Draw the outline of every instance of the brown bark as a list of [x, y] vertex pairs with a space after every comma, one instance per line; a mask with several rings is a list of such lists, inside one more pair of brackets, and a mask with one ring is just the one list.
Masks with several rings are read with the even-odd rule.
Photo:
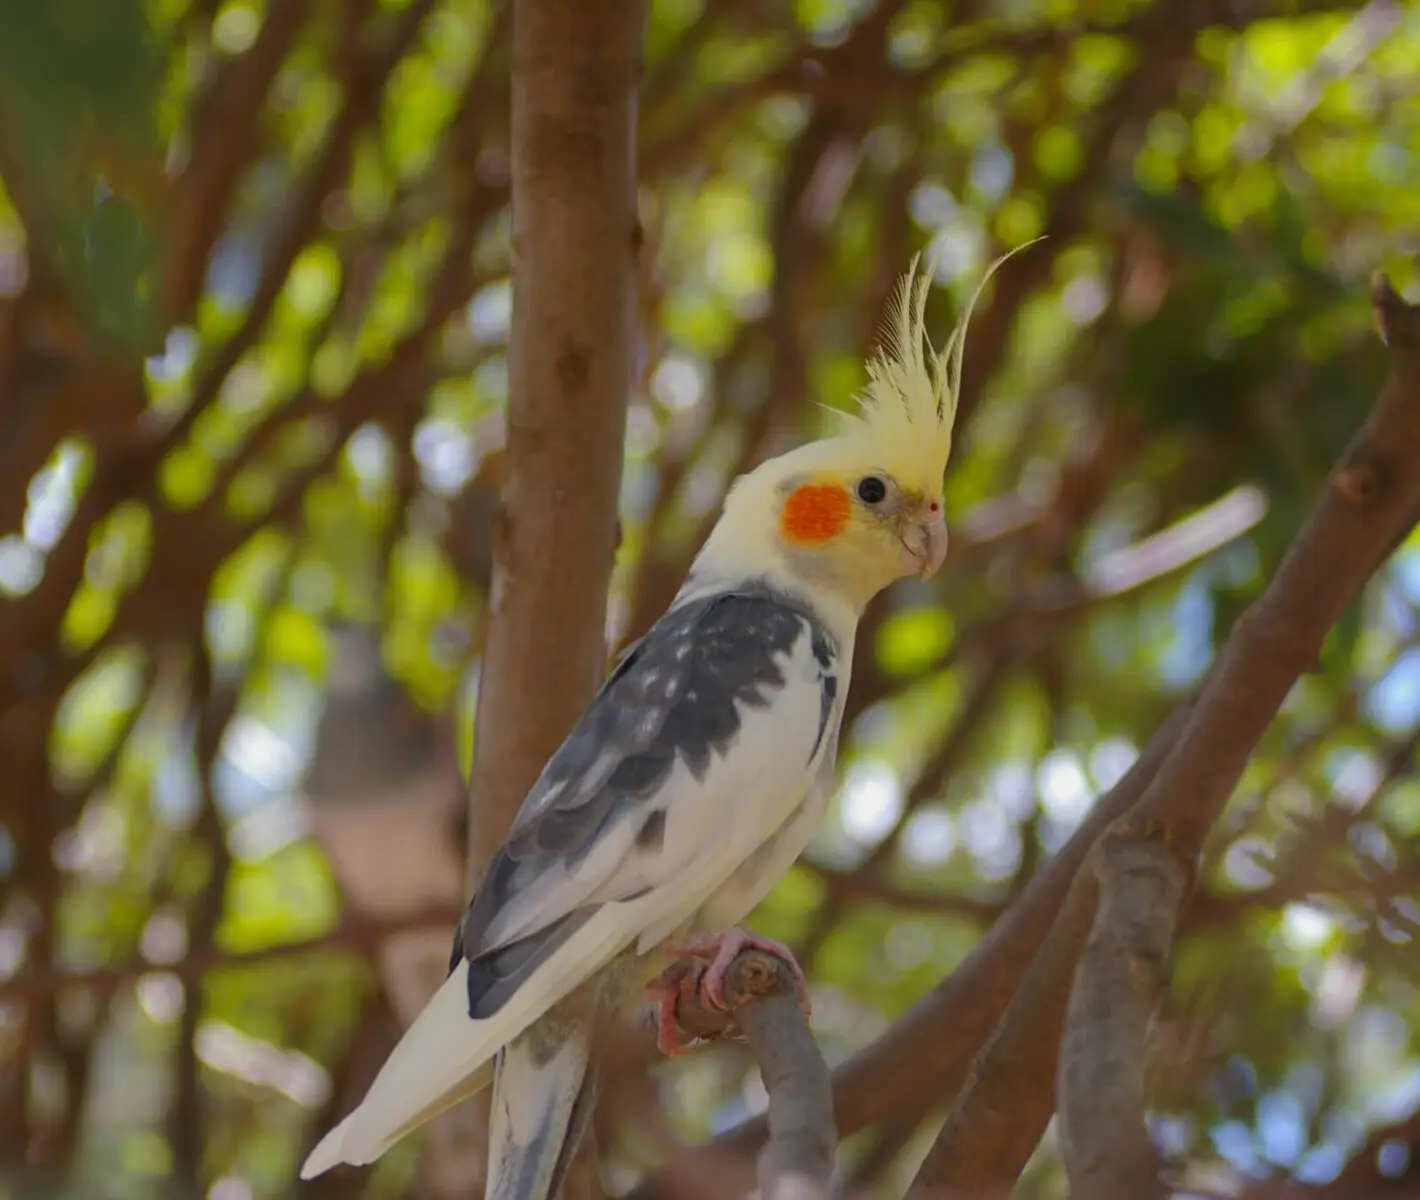
[[1167, 848], [1146, 838], [1110, 835], [1102, 839], [1093, 855], [1100, 900], [1094, 927], [1083, 952], [1069, 1002], [1058, 1075], [1061, 1145], [1073, 1196], [1081, 1200], [1107, 1200], [1119, 1196], [1161, 1199], [1170, 1194], [1158, 1176], [1158, 1158], [1141, 1119], [1145, 1109], [1144, 1063], [1146, 1037], [1167, 977], [1179, 905], [1190, 883], [1189, 872]]
[[[1171, 752], [1121, 827], [1164, 843], [1190, 870], [1209, 830], [1222, 812], [1253, 748], [1298, 677], [1316, 661], [1324, 636], [1413, 524], [1420, 507], [1420, 311], [1404, 303], [1382, 279], [1372, 292], [1377, 322], [1389, 345], [1390, 374], [1373, 411], [1331, 475], [1330, 484], [1263, 595], [1235, 626]], [[1007, 1008], [918, 1175], [912, 1195], [1007, 1196], [1055, 1109], [1054, 1091], [1039, 1084], [1054, 1077], [1065, 1007], [1077, 959], [1093, 918], [1098, 891], [1091, 873], [1080, 873], [1041, 952]]]
[[[617, 544], [617, 516], [627, 401], [633, 370], [635, 260], [639, 240], [636, 197], [636, 104], [646, 12], [644, 0], [613, 6], [579, 4], [571, 0], [517, 0], [513, 8], [511, 134], [514, 265], [505, 476], [494, 528], [494, 567], [475, 725], [469, 825], [469, 878], [475, 882], [504, 836], [529, 788], [584, 708], [605, 672], [606, 597]], [[573, 1168], [568, 1194], [588, 1186]], [[469, 1195], [468, 1181], [449, 1180], [449, 1186]], [[486, 1103], [479, 1106], [478, 1130], [485, 1128]]]
[[586, 6], [561, 0], [520, 0], [514, 7], [512, 96], [514, 307], [509, 356], [510, 394], [504, 485], [495, 530], [495, 563], [486, 651], [481, 670], [472, 776], [471, 867], [475, 878], [501, 839], [534, 779], [587, 703], [604, 671], [606, 594], [614, 557], [626, 403], [632, 375], [636, 227], [634, 131], [645, 5]]
[[785, 963], [761, 951], [745, 951], [732, 962], [724, 979], [728, 1014], [701, 1007], [694, 997], [682, 997], [677, 1007], [677, 1023], [692, 1036], [711, 1037], [724, 1033], [732, 1024], [740, 1028], [761, 1071], [768, 1098], [768, 1141], [760, 1157], [761, 1194], [767, 1199], [796, 1197], [800, 1200], [827, 1197], [837, 1146], [829, 1072], [801, 1009], [792, 977]]

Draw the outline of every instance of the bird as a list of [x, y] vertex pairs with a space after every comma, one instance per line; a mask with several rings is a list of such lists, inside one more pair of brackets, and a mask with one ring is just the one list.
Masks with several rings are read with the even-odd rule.
[[960, 386], [966, 328], [977, 300], [1006, 254], [988, 267], [945, 346], [937, 351], [926, 336], [926, 305], [934, 274], [916, 256], [889, 296], [881, 336], [865, 364], [868, 381], [851, 409], [828, 408], [840, 428], [758, 465], [732, 483], [715, 524], [667, 611], [621, 658], [531, 788], [458, 926], [446, 980], [405, 1032], [356, 1108], [315, 1145], [300, 1172], [308, 1180], [339, 1164], [366, 1165], [433, 1116], [490, 1084], [494, 1087], [485, 1200], [543, 1200], [557, 1191], [587, 1122], [596, 1090], [590, 1043], [596, 1017], [633, 996], [638, 983], [659, 1006], [658, 1045], [672, 1056], [694, 1048], [678, 1038], [675, 1006], [684, 994], [723, 1010], [725, 973], [741, 950], [763, 949], [789, 966], [807, 1015], [805, 978], [788, 948], [739, 926], [803, 852], [832, 795], [840, 725], [859, 619], [869, 601], [899, 578], [932, 576], [943, 564], [948, 542], [942, 495]]

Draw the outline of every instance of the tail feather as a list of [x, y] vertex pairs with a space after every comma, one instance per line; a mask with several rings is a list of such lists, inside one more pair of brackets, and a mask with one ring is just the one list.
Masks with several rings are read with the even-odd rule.
[[595, 1074], [590, 1065], [590, 1024], [549, 1015], [500, 1052], [495, 1076], [488, 1179], [484, 1200], [546, 1200], [559, 1189], [586, 1127], [595, 1099]]
[[404, 1035], [376, 1077], [361, 1104], [318, 1143], [301, 1168], [301, 1177], [308, 1180], [342, 1163], [362, 1165], [375, 1161], [401, 1138], [459, 1100], [486, 1086], [493, 1074], [491, 1066], [500, 1049], [518, 1037], [572, 991], [624, 949], [634, 935], [618, 905], [606, 905], [528, 978], [517, 994], [487, 1019], [475, 1020], [468, 1016], [468, 962], [460, 961]]
[[450, 1108], [481, 1091], [494, 1081], [495, 1063], [489, 1062], [476, 1069], [474, 1073], [414, 1114], [400, 1126], [389, 1133], [382, 1142], [358, 1153], [353, 1145], [347, 1150], [344, 1139], [359, 1109], [353, 1112], [327, 1133], [310, 1153], [301, 1170], [302, 1179], [313, 1178], [343, 1163], [359, 1165], [376, 1160], [405, 1136]]

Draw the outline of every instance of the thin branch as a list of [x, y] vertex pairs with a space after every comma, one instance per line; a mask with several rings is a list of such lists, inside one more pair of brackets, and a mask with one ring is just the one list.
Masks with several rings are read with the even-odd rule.
[[1185, 867], [1163, 844], [1144, 838], [1111, 833], [1102, 838], [1093, 857], [1100, 899], [1095, 924], [1081, 958], [1069, 1004], [1058, 1075], [1061, 1145], [1073, 1195], [1078, 1200], [1161, 1199], [1170, 1193], [1159, 1179], [1157, 1156], [1143, 1124], [1145, 1041], [1167, 974], [1178, 909], [1191, 880]]
[[[196, 754], [200, 793], [200, 811], [193, 828], [193, 839], [211, 856], [209, 874], [189, 913], [190, 945], [199, 950], [213, 947], [222, 914], [233, 861], [212, 781], [223, 737], [236, 707], [236, 693], [222, 694], [215, 679], [212, 660], [202, 630], [193, 638], [192, 699], [197, 712]], [[196, 1038], [204, 1007], [200, 980], [187, 986], [175, 1050], [174, 1086], [167, 1119], [167, 1135], [174, 1155], [168, 1189], [174, 1198], [200, 1192], [203, 1139], [203, 1109]]]
[[268, 7], [256, 40], [241, 56], [223, 62], [213, 78], [193, 122], [192, 159], [174, 186], [168, 204], [170, 227], [168, 234], [163, 288], [166, 314], [175, 321], [187, 320], [198, 299], [212, 249], [231, 209], [239, 181], [259, 147], [261, 117], [271, 85], [311, 10], [311, 0], [275, 0]]
[[[1346, 846], [1349, 834], [1359, 824], [1368, 819], [1398, 780], [1409, 773], [1420, 744], [1420, 726], [1416, 726], [1407, 736], [1392, 745], [1384, 757], [1381, 774], [1358, 804], [1329, 803], [1317, 819], [1298, 824], [1290, 836], [1278, 837], [1273, 841], [1272, 858], [1277, 865], [1272, 883], [1249, 891], [1199, 896], [1190, 905], [1182, 923], [1185, 932], [1224, 922], [1247, 912], [1277, 909], [1321, 892], [1338, 899], [1366, 900], [1377, 902], [1415, 884], [1416, 865], [1405, 863], [1379, 877], [1344, 867], [1328, 871], [1335, 849]], [[1343, 704], [1339, 710], [1354, 717], [1354, 704]], [[1329, 721], [1320, 728], [1334, 733], [1337, 723]], [[1276, 775], [1277, 783], [1296, 773], [1290, 771]]]
[[[377, 53], [361, 58], [351, 71], [345, 105], [332, 124], [320, 157], [285, 213], [285, 223], [266, 255], [264, 268], [241, 326], [199, 369], [192, 402], [168, 427], [154, 426], [142, 443], [98, 462], [95, 475], [64, 534], [50, 556], [38, 587], [8, 607], [9, 621], [0, 638], [0, 678], [15, 679], [14, 663], [29, 647], [49, 645], [83, 573], [92, 529], [122, 498], [151, 488], [160, 459], [185, 438], [217, 397], [227, 374], [258, 337], [289, 273], [289, 267], [318, 222], [324, 199], [345, 173], [356, 133], [375, 112], [384, 83], [414, 40], [433, 0], [415, 0], [401, 13], [389, 40]], [[142, 372], [127, 365], [116, 369], [99, 363], [83, 371], [74, 386], [77, 395], [69, 403], [87, 410], [102, 405], [144, 411]], [[57, 702], [57, 695], [81, 670], [70, 663], [51, 665], [42, 690], [45, 705]], [[0, 703], [34, 702], [34, 695], [0, 696]]]
[[975, 900], [965, 896], [930, 892], [897, 885], [868, 875], [859, 870], [842, 870], [803, 857], [797, 865], [819, 879], [830, 897], [841, 897], [845, 900], [877, 902], [905, 911], [958, 917], [988, 925], [1005, 911], [1007, 903], [1003, 901]]
[[[51, 713], [65, 689], [109, 647], [125, 640], [142, 641], [170, 633], [175, 612], [182, 620], [192, 597], [205, 594], [212, 576], [226, 557], [263, 526], [287, 523], [296, 517], [311, 485], [330, 470], [356, 429], [367, 421], [394, 414], [399, 405], [422, 403], [438, 374], [428, 363], [428, 351], [448, 317], [467, 300], [475, 284], [468, 257], [475, 230], [462, 224], [452, 239], [446, 258], [428, 288], [428, 307], [419, 325], [402, 338], [386, 357], [355, 378], [340, 399], [330, 402], [332, 428], [325, 449], [312, 461], [288, 475], [270, 508], [243, 520], [229, 520], [223, 510], [226, 488], [220, 482], [198, 506], [184, 512], [157, 508], [153, 532], [155, 558], [181, 564], [176, 573], [149, 571], [135, 588], [124, 595], [106, 631], [83, 651], [59, 658], [51, 666], [42, 686], [33, 689], [22, 701]], [[235, 472], [234, 464], [255, 453], [251, 438], [243, 449], [225, 463], [217, 475], [228, 483]], [[290, 405], [280, 412], [285, 420], [293, 419]], [[41, 587], [51, 578], [46, 571]]]
[[282, 290], [296, 258], [319, 225], [326, 198], [347, 174], [357, 134], [376, 113], [386, 82], [413, 43], [434, 0], [415, 0], [403, 11], [387, 44], [376, 54], [358, 60], [350, 69], [344, 104], [333, 121], [319, 155], [284, 211], [282, 224], [264, 256], [263, 268], [239, 328], [200, 365], [189, 405], [171, 427], [164, 430], [150, 453], [158, 457], [186, 437], [219, 394], [226, 377], [260, 336]]
[[800, 1007], [793, 979], [783, 961], [759, 951], [745, 951], [732, 962], [726, 975], [725, 993], [729, 1014], [704, 1009], [693, 998], [683, 997], [677, 1007], [677, 1021], [687, 1033], [705, 1038], [726, 1032], [733, 1025], [741, 1029], [762, 1074], [768, 1098], [768, 1141], [760, 1157], [761, 1193], [766, 1200], [810, 1200], [827, 1195], [837, 1147], [829, 1072]]

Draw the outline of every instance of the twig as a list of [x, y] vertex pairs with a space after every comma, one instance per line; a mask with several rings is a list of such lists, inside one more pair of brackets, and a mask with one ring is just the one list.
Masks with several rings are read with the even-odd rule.
[[[1273, 850], [1274, 860], [1278, 864], [1273, 881], [1265, 886], [1240, 893], [1200, 896], [1190, 905], [1181, 927], [1187, 932], [1231, 919], [1245, 912], [1280, 908], [1287, 904], [1323, 892], [1336, 899], [1380, 899], [1414, 883], [1415, 870], [1406, 864], [1377, 878], [1362, 871], [1349, 878], [1327, 868], [1332, 851], [1346, 844], [1349, 833], [1370, 815], [1401, 777], [1409, 772], [1420, 745], [1420, 726], [1416, 726], [1407, 736], [1391, 746], [1384, 759], [1381, 774], [1358, 804], [1342, 806], [1331, 802], [1318, 818], [1301, 825], [1291, 837], [1275, 839]], [[1334, 728], [1330, 721], [1323, 728]]]
[[1069, 1004], [1058, 1075], [1062, 1151], [1074, 1198], [1096, 1200], [1161, 1198], [1169, 1193], [1158, 1178], [1157, 1156], [1143, 1125], [1145, 1040], [1167, 973], [1179, 905], [1191, 879], [1185, 867], [1164, 845], [1146, 838], [1108, 834], [1098, 844], [1093, 858], [1100, 896], [1095, 924], [1081, 958]]
[[[339, 399], [330, 403], [332, 425], [325, 449], [313, 460], [287, 475], [270, 507], [240, 521], [227, 518], [223, 512], [226, 484], [256, 451], [252, 439], [217, 471], [219, 483], [197, 507], [184, 511], [161, 510], [153, 532], [154, 544], [167, 559], [183, 564], [179, 572], [148, 572], [136, 587], [124, 595], [106, 631], [83, 650], [55, 661], [43, 683], [25, 699], [32, 705], [53, 709], [64, 691], [106, 649], [125, 640], [142, 641], [169, 631], [173, 617], [193, 595], [204, 594], [213, 575], [228, 555], [263, 526], [278, 526], [293, 521], [311, 485], [331, 469], [350, 437], [362, 423], [396, 411], [395, 405], [421, 401], [437, 375], [427, 363], [428, 351], [448, 317], [472, 293], [473, 279], [467, 264], [472, 229], [460, 228], [438, 273], [429, 286], [428, 308], [419, 325], [403, 337], [383, 360], [357, 376]], [[289, 406], [282, 412], [286, 419], [293, 417]]]
[[785, 964], [771, 955], [751, 950], [740, 954], [728, 968], [725, 991], [729, 1014], [704, 1009], [693, 998], [683, 997], [677, 1007], [677, 1023], [692, 1036], [710, 1037], [726, 1032], [732, 1024], [742, 1030], [762, 1074], [768, 1097], [768, 1141], [759, 1159], [761, 1193], [765, 1200], [808, 1200], [826, 1196], [837, 1146], [829, 1071], [809, 1029], [797, 997], [794, 982]]
[[942, 916], [957, 917], [986, 925], [998, 918], [1007, 906], [1007, 901], [977, 900], [967, 896], [933, 892], [902, 886], [868, 875], [859, 870], [842, 870], [805, 858], [796, 864], [820, 880], [830, 897], [880, 903], [903, 911], [929, 913]]
[[[286, 213], [286, 220], [266, 256], [264, 270], [240, 329], [199, 369], [192, 402], [172, 424], [146, 429], [140, 442], [120, 446], [111, 454], [98, 454], [96, 473], [62, 538], [51, 554], [37, 588], [8, 606], [9, 619], [0, 637], [0, 678], [5, 681], [0, 706], [32, 704], [52, 710], [63, 690], [93, 658], [99, 642], [80, 655], [38, 661], [40, 685], [17, 689], [17, 663], [38, 659], [32, 648], [56, 644], [58, 626], [82, 577], [93, 528], [124, 498], [152, 487], [158, 461], [187, 435], [218, 395], [221, 381], [258, 335], [284, 283], [290, 265], [317, 219], [326, 195], [344, 173], [355, 134], [375, 110], [382, 85], [413, 41], [432, 0], [415, 0], [400, 16], [387, 44], [354, 66], [346, 104], [332, 126], [321, 158]], [[79, 371], [68, 407], [144, 410], [142, 373], [131, 365], [97, 363]], [[22, 856], [30, 852], [25, 826], [12, 831]], [[165, 545], [166, 557], [181, 561], [184, 555]], [[167, 521], [161, 519], [153, 537], [157, 546]], [[149, 572], [144, 583], [151, 586], [156, 573]]]
[[[233, 861], [217, 800], [213, 779], [223, 737], [236, 708], [236, 693], [219, 691], [209, 648], [200, 633], [193, 640], [191, 695], [197, 714], [195, 746], [201, 808], [193, 829], [193, 840], [211, 856], [209, 874], [188, 915], [191, 945], [199, 950], [212, 947], [223, 912]], [[186, 988], [175, 1053], [173, 1093], [167, 1116], [167, 1136], [173, 1151], [173, 1166], [167, 1193], [175, 1198], [200, 1192], [204, 1124], [203, 1101], [196, 1044], [197, 1032], [204, 1013], [204, 995], [198, 979]]]
[[432, 0], [415, 0], [401, 14], [387, 44], [350, 67], [344, 103], [330, 127], [320, 153], [300, 183], [270, 244], [265, 249], [263, 267], [239, 328], [199, 366], [189, 407], [163, 432], [154, 453], [164, 453], [192, 431], [200, 417], [216, 399], [227, 376], [260, 336], [290, 273], [291, 266], [316, 229], [327, 197], [347, 174], [357, 135], [376, 112], [384, 85], [417, 37], [422, 23], [433, 6]]

